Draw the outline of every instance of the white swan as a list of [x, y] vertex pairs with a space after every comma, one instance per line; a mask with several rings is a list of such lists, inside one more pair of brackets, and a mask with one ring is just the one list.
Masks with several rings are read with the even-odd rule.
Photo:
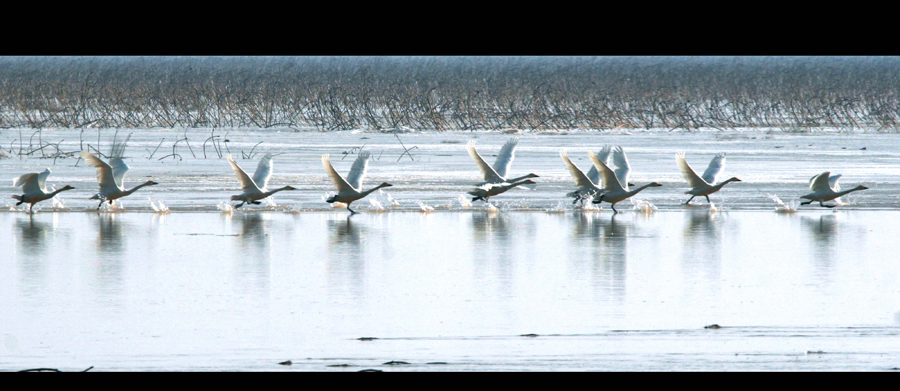
[[226, 157], [241, 183], [243, 194], [230, 196], [232, 201], [243, 201], [233, 208], [238, 209], [246, 203], [258, 205], [262, 203], [259, 200], [266, 198], [278, 192], [288, 190], [297, 190], [291, 186], [287, 186], [269, 191], [267, 188], [268, 182], [272, 172], [272, 167], [273, 155], [267, 154], [260, 160], [255, 173], [252, 178], [235, 162], [230, 154]]
[[[587, 175], [574, 164], [569, 158], [565, 149], [561, 149], [559, 153], [562, 159], [567, 166], [571, 175], [575, 182], [578, 189], [565, 195], [568, 197], [574, 197], [573, 205], [580, 200], [583, 204], [585, 199], [589, 198], [599, 193], [603, 192], [603, 189], [597, 185], [601, 183], [599, 173], [596, 168], [592, 166], [591, 172], [593, 172], [595, 178], [591, 178], [591, 176]], [[601, 152], [600, 156], [609, 156], [610, 149], [607, 145]], [[604, 161], [603, 157], [598, 158]]]
[[43, 172], [26, 174], [14, 179], [14, 187], [23, 187], [23, 193], [21, 196], [15, 195], [11, 197], [19, 201], [16, 206], [26, 203], [30, 204], [29, 212], [33, 214], [33, 206], [38, 202], [52, 198], [60, 192], [74, 189], [74, 187], [67, 185], [60, 189], [52, 192], [48, 192], [46, 186], [46, 180], [52, 171], [46, 168]]
[[838, 184], [841, 175], [830, 176], [830, 172], [826, 171], [811, 178], [809, 184], [812, 193], [807, 194], [800, 197], [802, 199], [808, 199], [809, 201], [800, 203], [800, 205], [807, 205], [817, 200], [822, 207], [832, 208], [838, 205], [824, 205], [823, 202], [836, 199], [851, 192], [868, 189], [867, 187], [861, 185], [845, 191], [837, 191], [841, 189]]
[[81, 152], [80, 156], [90, 165], [96, 168], [97, 174], [97, 180], [100, 186], [100, 192], [88, 199], [99, 199], [98, 211], [104, 202], [108, 200], [111, 206], [115, 200], [129, 195], [141, 188], [146, 186], [157, 185], [158, 183], [151, 180], [138, 185], [131, 189], [126, 190], [123, 185], [123, 181], [125, 174], [129, 169], [122, 159], [122, 154], [124, 151], [125, 143], [115, 144], [108, 164], [104, 162], [86, 150]]
[[717, 154], [711, 161], [708, 167], [702, 176], [698, 176], [686, 161], [685, 152], [676, 152], [676, 161], [683, 176], [692, 189], [684, 193], [692, 195], [684, 204], [688, 204], [695, 196], [703, 196], [710, 202], [708, 195], [717, 192], [725, 185], [731, 182], [740, 182], [741, 180], [735, 177], [729, 179], [720, 183], [716, 184], [716, 179], [723, 169], [726, 157], [724, 153]]
[[478, 166], [483, 175], [484, 181], [476, 184], [475, 186], [480, 186], [490, 184], [494, 184], [511, 183], [530, 178], [536, 178], [539, 176], [532, 173], [519, 177], [506, 179], [506, 177], [510, 166], [514, 158], [515, 149], [519, 139], [515, 137], [505, 143], [498, 154], [497, 158], [493, 167], [489, 165], [478, 153], [475, 149], [475, 141], [473, 140], [468, 142], [466, 147], [470, 155]]
[[[616, 147], [617, 152], [613, 154], [613, 160], [617, 166], [618, 172], [615, 172], [603, 162], [591, 151], [587, 153], [596, 167], [597, 167], [603, 182], [605, 192], [594, 196], [592, 203], [598, 204], [604, 201], [609, 202], [614, 212], [618, 213], [614, 206], [618, 202], [633, 196], [648, 187], [658, 187], [663, 185], [657, 182], [653, 182], [633, 190], [628, 190], [627, 178], [629, 173], [630, 167], [624, 154], [620, 147]], [[619, 177], [619, 172], [623, 175], [623, 179]]]
[[337, 189], [337, 194], [325, 200], [329, 203], [338, 202], [346, 204], [349, 211], [353, 214], [358, 213], [350, 208], [350, 204], [354, 201], [365, 197], [371, 193], [381, 188], [392, 186], [391, 184], [385, 182], [371, 189], [364, 191], [361, 190], [362, 182], [367, 170], [368, 162], [370, 155], [368, 151], [364, 151], [359, 153], [351, 168], [346, 180], [336, 172], [330, 162], [330, 158], [328, 154], [323, 155], [321, 159], [326, 172], [333, 182]]
[[495, 184], [485, 184], [475, 188], [467, 193], [474, 196], [472, 201], [481, 200], [488, 202], [489, 197], [501, 194], [517, 186], [531, 184], [535, 184], [535, 182], [529, 179], [527, 179], [520, 181], [511, 183]]

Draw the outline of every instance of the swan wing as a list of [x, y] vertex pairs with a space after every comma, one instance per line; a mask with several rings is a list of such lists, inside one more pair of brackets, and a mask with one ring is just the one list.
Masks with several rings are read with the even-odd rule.
[[109, 161], [115, 183], [117, 187], [124, 189], [124, 185], [123, 183], [125, 174], [130, 168], [123, 160], [121, 157], [112, 157]]
[[261, 189], [267, 188], [268, 182], [271, 176], [273, 165], [273, 155], [267, 152], [260, 161], [255, 172], [254, 176], [252, 178], [254, 183]]
[[249, 175], [235, 162], [230, 154], [227, 157], [227, 158], [238, 178], [241, 183], [242, 189], [244, 192], [253, 191], [261, 191], [257, 185]]
[[49, 167], [42, 172], [38, 175], [38, 183], [39, 187], [43, 192], [47, 192], [46, 181], [49, 176], [51, 173]]
[[716, 183], [717, 178], [724, 168], [726, 158], [724, 153], [720, 153], [715, 156], [711, 161], [708, 167], [702, 176], [703, 180], [711, 185]]
[[506, 177], [514, 157], [515, 151], [519, 138], [515, 136], [506, 142], [499, 152], [493, 167], [495, 172], [501, 177]]
[[39, 176], [42, 174], [34, 173], [29, 173], [19, 177], [14, 180], [14, 187], [22, 187], [23, 193], [28, 194], [32, 194], [37, 193], [42, 190], [39, 184]]
[[842, 174], [837, 174], [829, 177], [829, 186], [835, 191], [840, 191], [841, 189], [840, 185], [838, 184], [839, 180], [842, 176]]
[[370, 153], [367, 151], [361, 151], [352, 165], [347, 177], [347, 183], [355, 189], [361, 189], [364, 177], [366, 175]]
[[80, 157], [86, 161], [90, 166], [95, 167], [97, 174], [97, 180], [100, 187], [101, 193], [109, 193], [121, 190], [116, 184], [112, 167], [86, 150], [81, 152]]
[[613, 150], [611, 157], [615, 167], [615, 175], [625, 190], [628, 190], [628, 182], [630, 170], [630, 165], [624, 152], [621, 146], [616, 146]]
[[330, 162], [330, 157], [328, 154], [324, 154], [321, 159], [326, 172], [333, 182], [339, 194], [348, 191], [356, 191], [346, 180], [337, 173]]
[[114, 158], [120, 158], [124, 157], [124, 152], [128, 142], [132, 134], [129, 134], [123, 141], [119, 142], [113, 144], [109, 155], [111, 160]]
[[481, 171], [483, 175], [485, 181], [490, 183], [503, 182], [504, 178], [499, 175], [492, 167], [485, 162], [475, 149], [475, 142], [470, 140], [467, 144], [467, 149], [469, 154], [473, 159]]
[[[597, 153], [598, 159], [608, 164], [610, 155], [612, 150], [612, 145], [606, 145]], [[601, 181], [599, 173], [596, 168], [592, 165], [586, 175], [594, 184], [599, 184]]]
[[592, 161], [595, 167], [597, 167], [599, 173], [603, 183], [604, 190], [609, 191], [622, 191], [624, 188], [616, 176], [615, 172], [611, 169], [603, 162], [590, 150], [588, 154]]
[[829, 182], [829, 178], [830, 172], [826, 171], [811, 178], [809, 182], [810, 188], [813, 192], [817, 192], [823, 190], [830, 189]]
[[695, 172], [686, 161], [685, 154], [684, 152], [677, 152], [676, 155], [676, 161], [681, 172], [683, 176], [690, 186], [693, 188], [708, 186], [710, 183], [705, 180], [699, 176]]
[[576, 185], [581, 189], [589, 189], [595, 187], [594, 182], [585, 175], [577, 166], [573, 164], [569, 158], [565, 149], [561, 149], [559, 153], [562, 159], [567, 166], [571, 175], [575, 181]]

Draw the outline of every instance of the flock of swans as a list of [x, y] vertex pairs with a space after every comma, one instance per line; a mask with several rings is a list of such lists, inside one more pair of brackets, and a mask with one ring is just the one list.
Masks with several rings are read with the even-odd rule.
[[[590, 199], [593, 204], [608, 202], [616, 214], [615, 204], [629, 198], [650, 187], [660, 187], [661, 183], [653, 182], [637, 187], [628, 180], [631, 168], [622, 146], [606, 145], [597, 153], [587, 152], [593, 166], [586, 174], [571, 161], [565, 148], [558, 153], [569, 170], [577, 189], [565, 195], [574, 198], [572, 205]], [[533, 173], [509, 179], [508, 174], [515, 155], [518, 138], [511, 138], [500, 150], [492, 167], [477, 152], [474, 141], [468, 142], [466, 149], [483, 175], [483, 182], [476, 183], [468, 193], [473, 196], [472, 201], [481, 200], [487, 202], [492, 198], [518, 186], [529, 187], [537, 183], [531, 179], [540, 177]], [[124, 177], [129, 168], [123, 160], [126, 141], [114, 143], [107, 163], [85, 149], [79, 156], [95, 169], [100, 191], [89, 199], [99, 200], [98, 211], [106, 201], [112, 206], [117, 199], [127, 196], [144, 187], [159, 184], [151, 180], [128, 189], [124, 188]], [[326, 173], [338, 192], [325, 200], [329, 203], [344, 203], [351, 214], [359, 213], [350, 208], [351, 203], [391, 184], [385, 182], [367, 190], [362, 189], [363, 180], [367, 172], [370, 153], [362, 150], [358, 155], [346, 177], [340, 175], [331, 164], [328, 153], [322, 156], [321, 160]], [[281, 191], [298, 190], [290, 185], [268, 190], [273, 164], [273, 154], [266, 154], [260, 161], [252, 178], [228, 154], [227, 159], [241, 184], [242, 193], [231, 197], [231, 201], [241, 201], [233, 208], [239, 208], [246, 204], [259, 205], [261, 200]], [[726, 158], [724, 152], [715, 156], [702, 175], [698, 175], [687, 162], [684, 152], [677, 152], [675, 161], [691, 189], [684, 193], [692, 196], [684, 204], [701, 195], [710, 203], [709, 195], [718, 192], [729, 183], [742, 181], [736, 177], [716, 182], [724, 167]], [[69, 184], [58, 190], [47, 191], [46, 181], [51, 172], [47, 169], [40, 173], [29, 173], [14, 179], [14, 186], [22, 188], [23, 194], [11, 196], [18, 201], [17, 206], [27, 202], [31, 213], [36, 203], [52, 198], [61, 192], [74, 189]], [[835, 200], [839, 202], [842, 195], [868, 188], [861, 185], [842, 192], [838, 181], [842, 175], [832, 175], [826, 171], [811, 178], [809, 182], [811, 193], [801, 196], [801, 206], [816, 202], [821, 206], [831, 208], [837, 205], [825, 205], [824, 202]]]

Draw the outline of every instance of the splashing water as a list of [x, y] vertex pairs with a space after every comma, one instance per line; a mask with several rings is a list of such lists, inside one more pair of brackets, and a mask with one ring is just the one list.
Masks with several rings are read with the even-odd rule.
[[458, 198], [459, 202], [462, 207], [467, 208], [472, 207], [473, 204], [469, 201], [465, 195], [459, 195]]
[[65, 204], [58, 195], [57, 195], [52, 198], [52, 202], [53, 208], [61, 209], [65, 209]]
[[599, 212], [601, 209], [600, 204], [594, 204], [590, 201], [586, 201], [581, 207], [582, 212]]
[[545, 210], [548, 213], [565, 213], [565, 205], [561, 200], [557, 205], [556, 207]]
[[488, 214], [496, 214], [500, 212], [500, 208], [499, 210], [497, 207], [490, 203], [486, 203], [487, 209]]
[[222, 201], [217, 204], [217, 208], [223, 213], [227, 214], [231, 214], [235, 211], [233, 205], [228, 202], [224, 201]]
[[369, 197], [371, 198], [367, 198], [367, 199], [371, 206], [372, 207], [368, 209], [368, 211], [373, 212], [383, 212], [387, 211], [380, 201], [373, 197]]
[[633, 209], [636, 211], [645, 213], [649, 214], [654, 212], [658, 210], [656, 206], [649, 202], [644, 200], [631, 198], [631, 201], [633, 205]]
[[277, 207], [277, 204], [276, 204], [273, 196], [270, 196], [262, 200], [266, 207]]
[[777, 206], [775, 211], [778, 213], [791, 214], [797, 211], [798, 204], [796, 200], [792, 200], [786, 205], [780, 198], [773, 194], [767, 194], [768, 198], [775, 202]]
[[153, 209], [155, 213], [169, 213], [169, 208], [164, 204], [162, 200], [157, 200], [155, 202], [152, 198], [148, 197], [148, 199], [150, 203], [151, 208]]
[[420, 201], [417, 201], [417, 202], [420, 207], [422, 212], [425, 213], [429, 213], [434, 212], [435, 209], [432, 207], [427, 205]]
[[391, 206], [392, 207], [397, 207], [401, 206], [399, 202], [395, 200], [392, 196], [383, 190], [379, 188], [378, 195], [382, 197], [386, 204]]

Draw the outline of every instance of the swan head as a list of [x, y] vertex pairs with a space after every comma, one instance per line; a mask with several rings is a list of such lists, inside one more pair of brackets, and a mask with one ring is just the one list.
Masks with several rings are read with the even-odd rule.
[[533, 173], [531, 173], [527, 175], [526, 178], [538, 178], [539, 176]]
[[742, 182], [742, 180], [740, 180], [740, 179], [736, 177], [733, 177], [729, 179], [729, 181], [738, 182]]
[[393, 186], [392, 184], [385, 182], [378, 186], [381, 187], [389, 187]]
[[648, 185], [648, 186], [653, 187], [658, 187], [663, 186], [663, 185], [657, 182], [653, 182]]
[[297, 189], [293, 187], [288, 185], [288, 186], [283, 187], [283, 190], [297, 190]]
[[154, 185], [158, 185], [158, 182], [157, 182], [150, 180], [151, 181], [147, 181], [146, 184], [148, 186]]
[[[537, 183], [529, 179], [526, 180], [522, 181], [521, 184], [535, 184]], [[536, 174], [535, 177], [537, 177]]]
[[75, 189], [75, 188], [69, 185], [68, 185], [64, 186], [64, 187], [60, 189], [60, 191], [71, 190]]
[[863, 190], [868, 189], [868, 187], [861, 185], [860, 185], [855, 188], [858, 190]]

